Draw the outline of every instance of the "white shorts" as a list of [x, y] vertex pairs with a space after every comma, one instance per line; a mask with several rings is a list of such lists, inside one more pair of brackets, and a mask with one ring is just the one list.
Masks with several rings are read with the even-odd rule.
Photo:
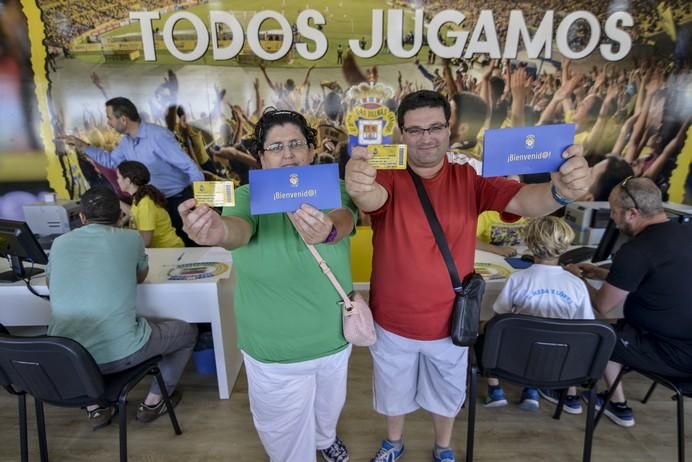
[[455, 417], [459, 412], [465, 400], [467, 373], [467, 348], [454, 345], [450, 337], [444, 339], [429, 341], [422, 341], [410, 339], [391, 333], [376, 324], [377, 342], [369, 348], [373, 358], [374, 380], [374, 408], [378, 413], [388, 416], [396, 416], [408, 414], [422, 408], [432, 413], [446, 417]]
[[329, 356], [297, 363], [262, 363], [243, 353], [249, 388], [249, 400], [254, 423], [263, 445], [272, 462], [316, 462], [316, 451], [330, 447], [336, 438], [336, 426], [346, 398], [348, 360], [352, 349], [350, 344], [345, 350]]

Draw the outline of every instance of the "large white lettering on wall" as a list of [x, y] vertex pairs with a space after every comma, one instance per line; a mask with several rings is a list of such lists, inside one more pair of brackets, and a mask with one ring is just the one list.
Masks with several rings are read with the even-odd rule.
[[[556, 25], [554, 11], [546, 10], [539, 24], [527, 24], [521, 9], [510, 11], [506, 31], [497, 31], [494, 11], [482, 9], [475, 24], [465, 24], [465, 14], [456, 10], [439, 11], [426, 25], [422, 8], [414, 11], [411, 25], [407, 27], [404, 9], [372, 9], [371, 33], [366, 42], [370, 46], [363, 50], [358, 36], [349, 40], [349, 48], [357, 57], [368, 58], [375, 57], [386, 43], [392, 56], [403, 58], [414, 57], [422, 48], [424, 34], [433, 53], [444, 58], [468, 58], [476, 54], [485, 54], [492, 58], [514, 59], [521, 48], [525, 49], [529, 59], [543, 58], [550, 59], [554, 45], [562, 56], [572, 59], [581, 59], [597, 51], [608, 61], [617, 61], [626, 57], [632, 48], [632, 39], [627, 30], [634, 25], [633, 17], [625, 11], [614, 12], [601, 24], [595, 15], [587, 11], [575, 11], [566, 15]], [[176, 12], [166, 19], [163, 29], [163, 45], [170, 54], [181, 61], [195, 61], [206, 54], [211, 44], [214, 60], [227, 60], [236, 57], [242, 50], [245, 43], [251, 52], [260, 58], [269, 61], [284, 58], [293, 47], [296, 53], [306, 60], [318, 60], [327, 53], [328, 41], [321, 28], [326, 24], [324, 16], [318, 10], [308, 9], [300, 12], [294, 24], [298, 34], [293, 33], [291, 23], [280, 13], [270, 10], [259, 11], [249, 20], [246, 31], [231, 12], [213, 10], [209, 12], [209, 30], [202, 19], [189, 12]], [[160, 19], [159, 12], [130, 12], [130, 20], [139, 22], [145, 61], [156, 61], [156, 44], [152, 21]], [[194, 43], [185, 50], [179, 49], [174, 40], [174, 29], [181, 20], [189, 24], [195, 33]], [[267, 51], [263, 45], [261, 27], [268, 19], [278, 24], [280, 44]], [[585, 42], [574, 43], [570, 39], [571, 28], [578, 22], [589, 31]], [[414, 40], [405, 47], [403, 37], [411, 33]], [[223, 41], [219, 36], [219, 27], [228, 29]], [[502, 35], [506, 36], [504, 45], [499, 41]], [[300, 37], [294, 48], [294, 36]]]

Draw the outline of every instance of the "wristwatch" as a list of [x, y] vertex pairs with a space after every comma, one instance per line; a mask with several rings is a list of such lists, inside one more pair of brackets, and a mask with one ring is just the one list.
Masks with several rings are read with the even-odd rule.
[[331, 231], [323, 242], [324, 243], [329, 243], [333, 242], [336, 238], [337, 236], [337, 230], [335, 225], [332, 225]]
[[559, 204], [563, 206], [565, 206], [575, 201], [572, 199], [567, 198], [559, 194], [554, 184], [551, 184], [551, 193], [554, 200]]

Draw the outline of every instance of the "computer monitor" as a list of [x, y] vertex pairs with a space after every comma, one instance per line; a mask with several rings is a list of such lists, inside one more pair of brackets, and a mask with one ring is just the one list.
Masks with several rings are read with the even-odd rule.
[[43, 265], [48, 263], [48, 258], [30, 229], [25, 222], [4, 219], [0, 219], [0, 257], [9, 258], [11, 267], [11, 270], [0, 274], [0, 282], [16, 282], [16, 281], [29, 278], [36, 274], [43, 272], [43, 269], [33, 268], [25, 268], [22, 263], [24, 261]]
[[596, 250], [592, 257], [591, 262], [596, 263], [610, 259], [611, 257], [629, 238], [618, 230], [615, 223], [612, 219], [609, 219], [608, 223], [601, 239], [600, 240]]

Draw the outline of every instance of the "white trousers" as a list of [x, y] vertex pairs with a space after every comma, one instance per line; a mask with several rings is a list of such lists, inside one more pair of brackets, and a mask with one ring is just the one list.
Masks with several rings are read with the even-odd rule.
[[348, 362], [352, 348], [350, 344], [346, 349], [332, 355], [304, 362], [284, 364], [276, 363], [262, 363], [243, 353], [249, 388], [249, 400], [254, 423], [263, 445], [272, 462], [316, 462], [316, 450], [329, 448], [336, 439], [336, 426], [346, 398], [347, 376]]

